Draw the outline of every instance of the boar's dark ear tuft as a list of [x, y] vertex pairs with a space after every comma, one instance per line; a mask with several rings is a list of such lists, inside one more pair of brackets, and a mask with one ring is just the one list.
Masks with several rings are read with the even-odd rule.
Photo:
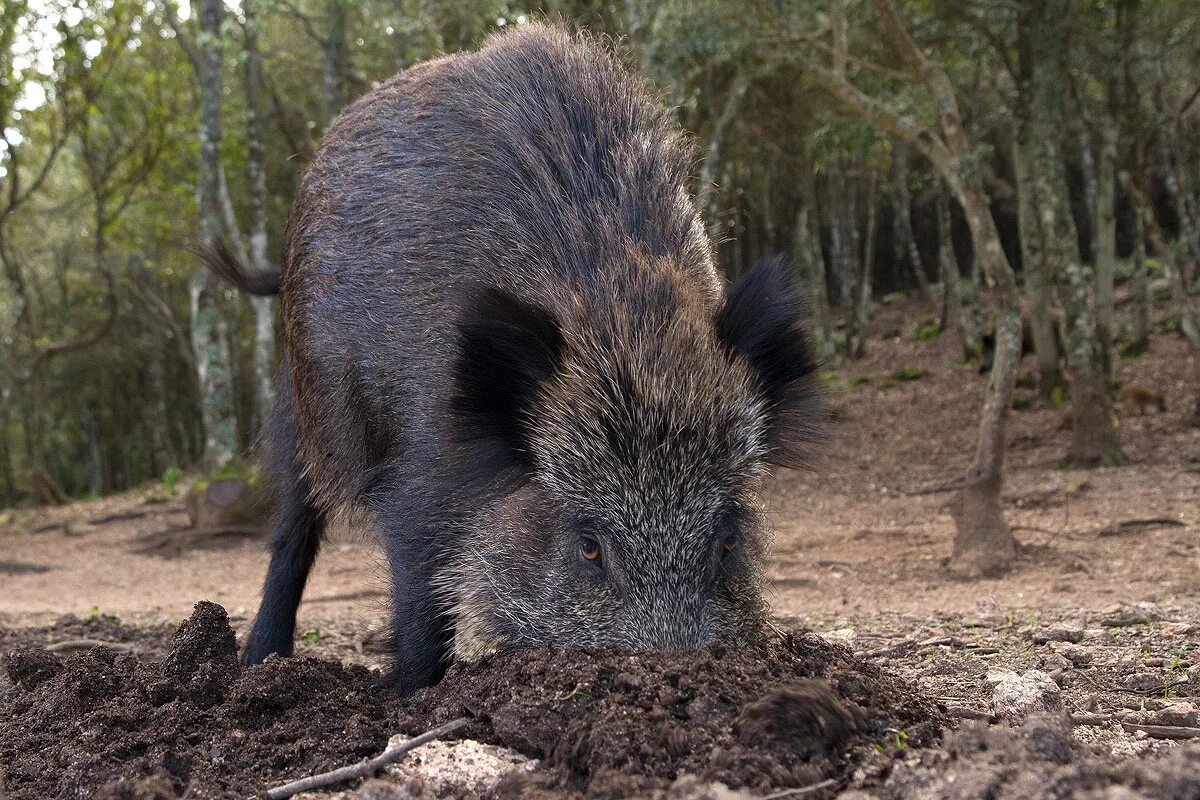
[[565, 342], [562, 332], [550, 312], [499, 288], [485, 287], [471, 296], [459, 321], [459, 344], [454, 372], [454, 391], [452, 409], [461, 426], [460, 432], [464, 440], [482, 445], [491, 452], [476, 454], [487, 461], [478, 465], [482, 469], [502, 470], [525, 460], [527, 412], [533, 402], [540, 384], [553, 375]]
[[816, 377], [818, 367], [805, 323], [808, 303], [781, 258], [758, 260], [732, 288], [716, 320], [718, 336], [732, 350], [749, 362], [756, 383], [766, 400], [770, 417], [768, 431], [769, 461], [783, 466], [802, 467], [811, 464], [814, 449], [823, 437], [824, 410]]

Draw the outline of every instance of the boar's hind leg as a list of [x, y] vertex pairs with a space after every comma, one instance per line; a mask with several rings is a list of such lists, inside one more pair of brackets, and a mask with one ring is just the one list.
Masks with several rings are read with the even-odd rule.
[[264, 431], [264, 467], [275, 488], [275, 506], [271, 515], [272, 537], [270, 545], [271, 556], [260, 607], [247, 645], [246, 664], [258, 664], [271, 654], [288, 655], [292, 654], [296, 613], [309, 572], [316, 558], [325, 525], [325, 514], [312, 504], [308, 486], [296, 455], [299, 433], [292, 411], [286, 386], [281, 386], [280, 396]]

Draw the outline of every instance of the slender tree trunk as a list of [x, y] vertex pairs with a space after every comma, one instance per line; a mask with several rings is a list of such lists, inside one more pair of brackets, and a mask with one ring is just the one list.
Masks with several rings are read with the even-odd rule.
[[1116, 260], [1115, 166], [1117, 157], [1118, 136], [1115, 120], [1108, 120], [1103, 129], [1099, 157], [1099, 176], [1097, 196], [1094, 258], [1096, 286], [1096, 333], [1101, 356], [1102, 370], [1106, 384], [1112, 375], [1112, 355], [1114, 308], [1113, 291]]
[[0, 501], [0, 508], [16, 505], [17, 493], [13, 462], [9, 444], [9, 426], [10, 418], [7, 412], [0, 416], [0, 487], [4, 491]]
[[818, 350], [823, 350], [828, 334], [828, 306], [824, 288], [824, 264], [819, 252], [819, 245], [813, 246], [810, 215], [812, 211], [810, 200], [806, 198], [798, 207], [793, 234], [793, 247], [794, 259], [801, 268], [809, 287], [812, 300], [812, 317], [815, 337], [818, 343]]
[[801, 244], [804, 248], [810, 269], [814, 314], [814, 323], [817, 329], [819, 358], [826, 359], [832, 357], [831, 320], [826, 261], [821, 241], [821, 218], [816, 184], [811, 171], [805, 170], [801, 191], [803, 196], [797, 220], [797, 236], [802, 238]]
[[1132, 338], [1125, 351], [1131, 356], [1147, 352], [1149, 341], [1150, 308], [1148, 270], [1146, 261], [1145, 230], [1141, 214], [1135, 211], [1134, 218], [1133, 251], [1133, 266], [1131, 286], [1132, 324]]
[[1083, 99], [1076, 97], [1075, 110], [1070, 123], [1077, 139], [1084, 189], [1091, 257], [1094, 262], [1097, 257], [1096, 247], [1100, 220], [1100, 193], [1102, 189], [1099, 185], [1097, 174], [1098, 170], [1090, 138], [1084, 123], [1085, 108]]
[[948, 199], [945, 192], [940, 190], [937, 194], [937, 225], [939, 237], [939, 248], [938, 255], [941, 279], [943, 284], [942, 319], [943, 328], [948, 327], [953, 330], [960, 343], [964, 360], [969, 360], [975, 353], [965, 322], [963, 310], [959, 269], [953, 247]]
[[708, 232], [714, 244], [718, 244], [723, 238], [719, 213], [715, 207], [716, 195], [715, 179], [721, 166], [722, 149], [727, 131], [736, 118], [739, 109], [750, 86], [750, 74], [744, 70], [739, 70], [735, 76], [728, 96], [720, 114], [714, 122], [699, 177], [697, 197], [697, 206], [708, 227]]
[[346, 20], [347, 14], [345, 0], [326, 0], [326, 26], [325, 37], [323, 42], [322, 101], [324, 127], [327, 127], [344, 105], [346, 58], [348, 57]]
[[[261, 57], [258, 47], [257, 0], [242, 0], [245, 20], [245, 46], [246, 54], [245, 85], [247, 104], [246, 132], [247, 136], [247, 165], [252, 210], [249, 243], [250, 264], [255, 272], [262, 273], [276, 269], [268, 260], [268, 216], [265, 156], [260, 125], [261, 115], [260, 89], [261, 85]], [[274, 305], [270, 297], [251, 296], [249, 300], [254, 313], [255, 427], [260, 427], [273, 402], [275, 342], [274, 327]]]
[[[207, 270], [201, 266], [192, 276], [189, 286], [191, 313], [191, 335], [201, 393], [201, 407], [205, 433], [204, 461], [207, 468], [215, 468], [229, 461], [235, 452], [235, 411], [230, 365], [224, 357], [218, 329], [221, 320], [220, 289]], [[200, 21], [204, 36], [198, 39], [201, 105], [200, 120], [200, 161], [197, 191], [197, 206], [200, 219], [200, 241], [205, 247], [214, 243], [220, 232], [220, 112], [222, 88], [221, 75], [221, 21], [224, 9], [223, 0], [201, 0]]]
[[1042, 235], [1036, 207], [1029, 163], [1028, 123], [1022, 117], [1023, 108], [1018, 108], [1018, 141], [1013, 149], [1013, 161], [1018, 187], [1018, 209], [1021, 247], [1025, 281], [1029, 302], [1029, 322], [1039, 369], [1039, 392], [1043, 400], [1048, 401], [1057, 394], [1065, 393], [1066, 381], [1060, 366], [1061, 356], [1053, 328], [1054, 324], [1050, 314], [1050, 298], [1053, 276], [1043, 254], [1041, 241]]
[[911, 191], [909, 185], [907, 147], [902, 143], [897, 141], [893, 151], [896, 177], [896, 237], [906, 249], [910, 268], [916, 281], [923, 302], [932, 308], [934, 302], [930, 285], [917, 241], [913, 231], [911, 215]]
[[840, 290], [840, 303], [848, 319], [854, 315], [854, 298], [858, 283], [858, 275], [861, 268], [861, 240], [858, 222], [857, 193], [857, 184], [850, 182], [848, 171], [843, 173], [846, 177], [846, 189], [842, 209], [844, 213], [843, 229], [846, 238], [843, 249], [843, 262], [841, 271], [846, 280]]
[[1040, 215], [1043, 253], [1047, 261], [1060, 265], [1067, 342], [1066, 353], [1071, 390], [1072, 439], [1067, 458], [1075, 465], [1117, 464], [1125, 461], [1112, 420], [1103, 361], [1091, 304], [1089, 280], [1078, 250], [1078, 242], [1071, 212], [1064, 165], [1059, 145], [1062, 130], [1061, 91], [1065, 69], [1062, 42], [1066, 40], [1065, 22], [1067, 17], [1066, 0], [1026, 0], [1027, 14], [1018, 26], [1023, 64], [1030, 81], [1031, 144], [1032, 158], [1030, 165], [1035, 202]]
[[877, 237], [877, 174], [872, 170], [869, 180], [867, 201], [868, 205], [866, 239], [851, 317], [852, 323], [850, 327], [852, 335], [848, 350], [852, 358], [859, 359], [865, 355], [867, 331], [869, 320], [872, 295], [872, 277], [875, 248]]
[[[844, 241], [842, 225], [842, 217], [839, 211], [840, 206], [837, 202], [826, 203], [830, 233], [830, 248], [828, 265], [832, 271], [833, 282], [837, 289], [839, 310], [844, 312], [848, 309], [842, 304], [841, 299], [845, 293], [843, 286], [849, 281], [844, 274], [844, 267], [846, 259], [844, 253]], [[827, 188], [826, 194], [827, 200], [830, 193]]]

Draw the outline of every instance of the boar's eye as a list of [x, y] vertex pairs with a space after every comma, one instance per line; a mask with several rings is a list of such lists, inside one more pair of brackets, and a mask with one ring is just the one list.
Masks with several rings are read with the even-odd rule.
[[722, 542], [722, 557], [723, 559], [734, 553], [737, 547], [738, 541], [736, 535], [730, 534], [725, 537]]
[[596, 540], [590, 537], [583, 537], [580, 541], [578, 549], [579, 555], [584, 559], [594, 564], [599, 565], [602, 560], [602, 549], [600, 543]]

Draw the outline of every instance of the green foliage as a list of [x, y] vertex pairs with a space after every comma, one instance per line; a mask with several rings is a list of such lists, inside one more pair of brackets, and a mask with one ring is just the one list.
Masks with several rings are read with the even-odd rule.
[[869, 385], [871, 382], [871, 377], [867, 375], [861, 375], [853, 377], [849, 381], [850, 388], [858, 388], [862, 386]]
[[181, 470], [176, 466], [172, 465], [167, 467], [162, 476], [161, 483], [170, 493], [174, 493], [179, 480], [181, 476]]
[[924, 377], [926, 373], [915, 365], [911, 363], [905, 363], [891, 374], [891, 378], [898, 382], [914, 381]]
[[1173, 291], [1170, 285], [1165, 281], [1160, 279], [1150, 286], [1150, 299], [1153, 304], [1160, 305], [1170, 303], [1173, 298]]
[[1176, 313], [1172, 313], [1163, 316], [1158, 322], [1157, 326], [1162, 333], [1171, 334], [1177, 334], [1182, 332], [1182, 322], [1180, 314]]
[[932, 322], [920, 325], [917, 330], [917, 338], [921, 341], [931, 341], [938, 338], [942, 332], [942, 326], [937, 322]]
[[1066, 398], [1066, 388], [1062, 385], [1058, 385], [1053, 387], [1050, 393], [1049, 400], [1050, 407], [1055, 410], [1060, 410], [1064, 405]]
[[1144, 344], [1140, 344], [1132, 341], [1124, 344], [1120, 347], [1119, 354], [1120, 358], [1124, 360], [1133, 360], [1141, 357], [1146, 354], [1147, 350]]

